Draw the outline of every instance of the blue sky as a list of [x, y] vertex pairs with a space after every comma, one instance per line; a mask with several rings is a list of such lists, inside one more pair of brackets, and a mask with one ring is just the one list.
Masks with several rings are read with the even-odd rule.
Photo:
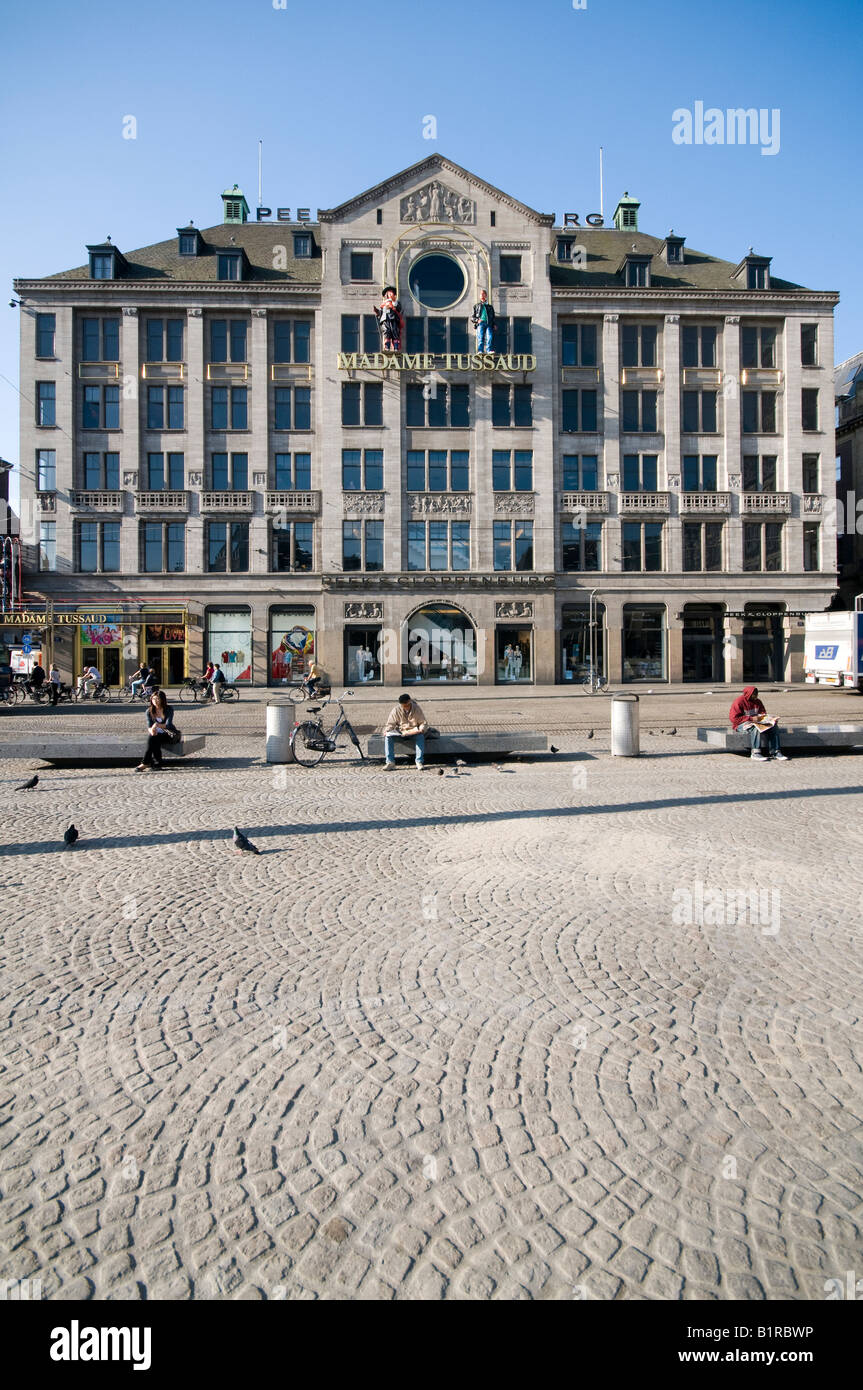
[[[14, 276], [44, 275], [83, 263], [85, 244], [110, 236], [123, 252], [169, 237], [190, 217], [203, 228], [221, 220], [220, 191], [237, 181], [256, 203], [258, 139], [264, 139], [264, 204], [328, 208], [437, 150], [543, 212], [598, 210], [598, 146], [605, 147], [605, 217], [625, 188], [641, 199], [640, 227], [659, 236], [673, 226], [695, 248], [737, 261], [750, 246], [772, 257], [775, 275], [843, 295], [837, 314], [836, 360], [863, 349], [863, 287], [859, 270], [860, 225], [861, 34], [859, 1], [727, 0], [722, 6], [659, 6], [632, 0], [590, 0], [578, 11], [570, 0], [406, 0], [320, 0], [315, 4], [274, 0], [153, 0], [146, 6], [95, 0], [20, 4], [4, 18], [6, 63], [0, 96], [6, 192], [0, 259], [8, 292]], [[780, 149], [770, 157], [757, 146], [679, 145], [671, 140], [673, 111], [708, 106], [780, 109]], [[0, 455], [18, 460], [17, 315], [3, 298], [0, 326], [0, 391]], [[423, 139], [423, 117], [437, 118], [437, 140]], [[135, 140], [122, 138], [127, 115], [138, 122]]]

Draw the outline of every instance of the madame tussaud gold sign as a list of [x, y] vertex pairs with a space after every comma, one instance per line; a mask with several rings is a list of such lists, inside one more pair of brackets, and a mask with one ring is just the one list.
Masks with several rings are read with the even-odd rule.
[[399, 352], [347, 353], [339, 352], [337, 356], [337, 370], [364, 369], [374, 370], [453, 371], [536, 371], [537, 357], [531, 354], [505, 354], [485, 353], [463, 354], [436, 354], [422, 353], [412, 354]]

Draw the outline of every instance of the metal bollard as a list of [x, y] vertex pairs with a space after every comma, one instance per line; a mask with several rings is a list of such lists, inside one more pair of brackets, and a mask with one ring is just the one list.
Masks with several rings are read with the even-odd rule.
[[268, 703], [266, 722], [266, 763], [291, 763], [295, 762], [290, 745], [290, 736], [294, 722], [294, 706], [288, 703]]
[[611, 756], [635, 757], [639, 756], [639, 697], [634, 692], [620, 695], [615, 695], [612, 700], [611, 713]]

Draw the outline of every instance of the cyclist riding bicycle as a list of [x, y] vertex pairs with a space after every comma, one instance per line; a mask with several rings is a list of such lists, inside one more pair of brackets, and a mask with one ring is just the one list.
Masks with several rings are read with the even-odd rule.
[[101, 683], [101, 676], [98, 670], [94, 665], [89, 665], [78, 679], [78, 689], [85, 694], [95, 692]]

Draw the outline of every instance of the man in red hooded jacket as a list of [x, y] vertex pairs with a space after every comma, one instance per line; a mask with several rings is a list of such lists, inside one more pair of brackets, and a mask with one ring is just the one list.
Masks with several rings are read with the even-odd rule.
[[[778, 724], [764, 730], [759, 730], [754, 724], [748, 727], [752, 747], [751, 756], [752, 760], [787, 760], [780, 748]], [[766, 709], [758, 697], [757, 687], [749, 686], [744, 689], [742, 694], [733, 703], [729, 711], [729, 719], [735, 730], [748, 721], [766, 716]]]

